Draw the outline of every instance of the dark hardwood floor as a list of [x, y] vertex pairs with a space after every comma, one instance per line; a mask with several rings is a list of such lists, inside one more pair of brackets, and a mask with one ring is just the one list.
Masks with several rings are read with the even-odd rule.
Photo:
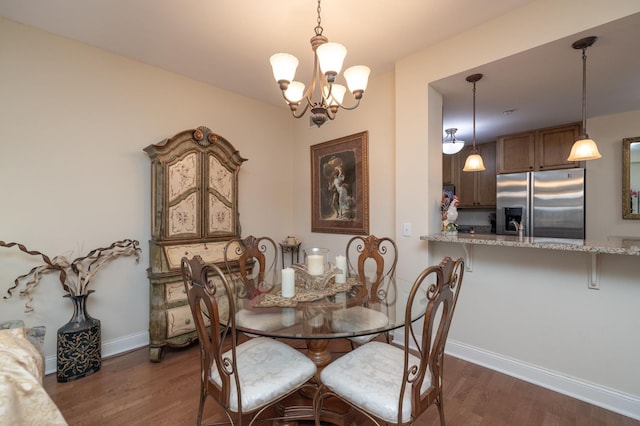
[[[92, 425], [195, 425], [199, 387], [199, 352], [196, 344], [185, 349], [167, 350], [165, 360], [160, 363], [150, 363], [148, 356], [148, 348], [144, 348], [104, 360], [100, 371], [90, 376], [67, 383], [57, 383], [55, 374], [47, 375], [44, 386], [71, 426]], [[465, 425], [591, 425], [640, 426], [640, 422], [589, 404], [491, 370], [448, 356], [445, 362], [444, 402], [447, 426]], [[437, 409], [431, 406], [415, 425], [439, 425]], [[222, 421], [220, 411], [210, 399], [205, 406], [205, 419]], [[335, 341], [330, 345], [333, 352], [342, 353], [348, 349], [347, 341]], [[288, 341], [294, 346], [304, 351], [304, 342]], [[355, 424], [362, 425], [369, 423], [357, 416]]]

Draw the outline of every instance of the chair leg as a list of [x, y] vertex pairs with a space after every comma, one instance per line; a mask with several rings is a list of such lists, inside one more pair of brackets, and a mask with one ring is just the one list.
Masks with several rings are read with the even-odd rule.
[[200, 398], [197, 417], [197, 423], [195, 423], [199, 426], [202, 424], [202, 418], [204, 405], [207, 395], [207, 393], [203, 388], [200, 393]]
[[441, 389], [439, 395], [436, 399], [436, 405], [438, 409], [439, 413], [440, 423], [441, 426], [445, 426], [445, 416], [443, 402], [443, 398], [442, 391]]

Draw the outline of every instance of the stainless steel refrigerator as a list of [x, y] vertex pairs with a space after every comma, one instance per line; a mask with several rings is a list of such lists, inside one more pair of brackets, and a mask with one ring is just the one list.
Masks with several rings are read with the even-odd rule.
[[496, 234], [518, 234], [516, 224], [523, 224], [525, 236], [580, 239], [585, 239], [585, 170], [581, 168], [524, 173], [502, 174], [497, 176], [497, 189]]

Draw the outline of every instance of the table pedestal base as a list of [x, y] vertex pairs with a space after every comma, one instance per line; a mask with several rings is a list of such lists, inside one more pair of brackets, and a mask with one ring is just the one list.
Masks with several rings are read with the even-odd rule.
[[[278, 415], [285, 417], [285, 420], [278, 422], [278, 425], [285, 426], [297, 426], [299, 421], [309, 422], [314, 420], [313, 405], [313, 398], [320, 382], [320, 374], [323, 368], [331, 362], [332, 356], [328, 350], [329, 340], [314, 339], [306, 341], [308, 350], [306, 355], [317, 365], [317, 372], [314, 378], [310, 381], [309, 385], [304, 387], [296, 394], [289, 397], [277, 406]], [[326, 398], [323, 404], [323, 408], [320, 418], [321, 422], [341, 426], [348, 426], [354, 424], [356, 412], [352, 407], [335, 398]]]

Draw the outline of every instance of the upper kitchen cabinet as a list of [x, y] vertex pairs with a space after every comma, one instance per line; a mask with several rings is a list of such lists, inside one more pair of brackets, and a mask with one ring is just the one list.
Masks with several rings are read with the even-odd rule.
[[572, 145], [581, 133], [581, 126], [579, 122], [574, 124], [558, 126], [502, 136], [497, 139], [497, 170], [498, 174], [571, 168], [584, 166], [581, 162], [571, 162], [567, 161]]
[[443, 164], [442, 162], [443, 185], [456, 185], [456, 171], [457, 155], [449, 155], [443, 154], [442, 158]]
[[456, 180], [456, 193], [459, 199], [459, 208], [495, 208], [496, 204], [496, 143], [477, 144], [477, 149], [483, 160], [485, 167], [485, 171], [479, 172], [463, 172], [462, 169], [467, 156], [473, 153], [473, 147], [466, 147], [458, 154], [456, 154], [454, 159]]

